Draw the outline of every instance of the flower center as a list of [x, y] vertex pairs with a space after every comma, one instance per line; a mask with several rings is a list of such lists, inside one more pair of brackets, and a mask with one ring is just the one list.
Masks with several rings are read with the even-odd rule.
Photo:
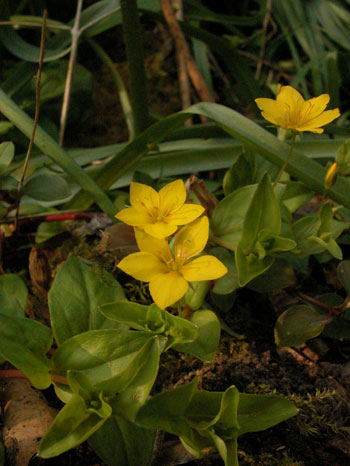
[[166, 264], [169, 268], [171, 271], [175, 271], [177, 272], [179, 270], [179, 266], [175, 260], [174, 259], [170, 259], [172, 260], [166, 262]]
[[162, 222], [164, 221], [164, 217], [163, 215], [159, 215], [155, 217], [156, 222]]

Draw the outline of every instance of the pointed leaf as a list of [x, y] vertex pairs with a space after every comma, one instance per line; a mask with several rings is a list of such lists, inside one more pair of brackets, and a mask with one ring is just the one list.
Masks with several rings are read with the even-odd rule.
[[92, 410], [89, 410], [84, 401], [79, 395], [74, 395], [71, 399], [58, 414], [46, 434], [41, 441], [39, 447], [38, 455], [43, 458], [50, 458], [58, 455], [78, 445], [86, 440], [103, 425], [106, 419], [102, 418]]
[[267, 429], [297, 414], [298, 410], [292, 402], [280, 396], [274, 395], [254, 395], [241, 393], [238, 408], [238, 422], [240, 426], [238, 435], [240, 436], [246, 432], [256, 432]]
[[121, 301], [100, 306], [101, 313], [107, 318], [117, 322], [125, 324], [132, 328], [149, 332], [154, 335], [159, 334], [168, 338], [167, 350], [176, 343], [184, 343], [195, 340], [198, 334], [198, 327], [193, 323], [185, 319], [172, 315], [166, 311], [161, 309], [155, 303], [150, 306], [146, 306], [135, 303], [125, 301]]

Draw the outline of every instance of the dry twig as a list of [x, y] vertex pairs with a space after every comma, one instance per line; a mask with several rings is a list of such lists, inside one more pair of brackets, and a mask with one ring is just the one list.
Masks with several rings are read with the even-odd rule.
[[17, 207], [15, 219], [15, 230], [17, 230], [20, 204], [21, 192], [24, 180], [28, 166], [30, 157], [32, 150], [36, 130], [39, 118], [40, 106], [40, 86], [42, 67], [44, 57], [45, 39], [46, 26], [47, 16], [47, 12], [48, 11], [44, 10], [43, 17], [43, 21], [41, 33], [40, 54], [38, 67], [38, 71], [36, 77], [36, 104], [34, 121], [32, 133], [26, 156], [23, 169], [22, 175], [18, 185], [17, 202]]
[[60, 121], [60, 125], [59, 144], [63, 145], [67, 117], [70, 97], [72, 81], [73, 70], [76, 59], [79, 37], [79, 29], [80, 17], [83, 1], [84, 0], [78, 0], [77, 8], [73, 27], [71, 31], [72, 39], [71, 51], [68, 66], [65, 88], [62, 107]]
[[174, 40], [178, 55], [183, 57], [187, 70], [193, 85], [197, 92], [201, 100], [208, 102], [213, 102], [214, 100], [204, 80], [195, 63], [183, 33], [177, 21], [171, 5], [170, 0], [160, 0], [164, 16]]

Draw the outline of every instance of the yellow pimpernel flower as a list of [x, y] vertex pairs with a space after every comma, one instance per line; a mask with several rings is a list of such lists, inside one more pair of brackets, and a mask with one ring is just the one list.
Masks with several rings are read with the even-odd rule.
[[259, 98], [255, 99], [256, 104], [262, 112], [262, 116], [268, 121], [279, 127], [297, 132], [309, 131], [315, 133], [321, 133], [324, 131], [321, 127], [329, 123], [341, 115], [338, 108], [325, 111], [326, 106], [329, 102], [330, 98], [328, 94], [323, 94], [318, 97], [310, 99], [305, 101], [301, 94], [295, 89], [290, 86], [282, 86], [275, 100], [267, 98]]
[[214, 256], [206, 255], [190, 260], [202, 252], [208, 240], [209, 224], [207, 217], [203, 217], [180, 230], [175, 239], [173, 255], [166, 239], [157, 239], [148, 235], [143, 230], [136, 230], [136, 241], [141, 252], [134, 253], [127, 256], [118, 264], [119, 268], [138, 280], [148, 282], [151, 295], [156, 304], [163, 309], [171, 305], [183, 297], [189, 286], [188, 282], [210, 280], [219, 278], [227, 273], [227, 268]]
[[205, 210], [202, 206], [195, 204], [185, 204], [186, 198], [186, 190], [182, 180], [176, 180], [163, 187], [158, 193], [151, 187], [140, 183], [132, 182], [130, 188], [130, 199], [131, 207], [123, 209], [116, 214], [116, 218], [132, 226], [142, 229], [148, 234], [159, 239], [167, 237], [175, 233], [179, 225], [184, 225], [193, 221], [201, 215]]

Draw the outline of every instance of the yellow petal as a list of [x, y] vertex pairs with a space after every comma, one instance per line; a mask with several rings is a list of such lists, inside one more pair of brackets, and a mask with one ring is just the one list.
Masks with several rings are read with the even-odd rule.
[[201, 205], [193, 204], [184, 204], [180, 209], [166, 217], [166, 221], [171, 224], [178, 225], [182, 225], [187, 224], [193, 221], [203, 213], [205, 209]]
[[161, 273], [165, 273], [169, 270], [167, 266], [162, 262], [155, 255], [145, 252], [137, 252], [139, 253], [134, 253], [127, 256], [119, 262], [118, 267], [126, 273], [138, 280], [149, 282], [155, 275], [159, 275]]
[[209, 222], [207, 217], [203, 216], [195, 221], [190, 225], [181, 229], [179, 233], [176, 235], [174, 247], [175, 253], [175, 261], [181, 265], [192, 257], [198, 255], [204, 248], [208, 240], [209, 228]]
[[179, 271], [187, 281], [194, 281], [211, 280], [219, 278], [226, 274], [228, 270], [224, 264], [215, 257], [210, 255], [206, 255], [197, 258], [183, 266], [179, 270]]
[[313, 118], [306, 122], [304, 122], [299, 126], [295, 127], [299, 131], [307, 131], [316, 132], [317, 129], [329, 123], [341, 115], [338, 108], [331, 110], [329, 110], [324, 112], [320, 115], [314, 118]]
[[136, 228], [135, 232], [135, 236], [137, 244], [140, 250], [154, 255], [164, 263], [168, 263], [174, 260], [173, 259], [167, 240], [163, 239], [158, 239], [153, 237], [149, 235], [144, 231]]
[[146, 210], [136, 209], [131, 207], [123, 209], [116, 214], [115, 217], [120, 220], [129, 225], [136, 226], [141, 226], [146, 224], [152, 221], [152, 217], [150, 216]]
[[268, 121], [278, 126], [285, 127], [286, 107], [282, 104], [273, 99], [263, 98], [258, 98], [254, 100], [262, 112], [262, 116]]
[[300, 112], [305, 102], [301, 94], [297, 90], [290, 86], [283, 86], [276, 99], [278, 103], [284, 104], [288, 107], [289, 113], [289, 122], [288, 126], [293, 127], [299, 120], [300, 116]]
[[160, 213], [165, 216], [178, 209], [185, 203], [186, 199], [186, 190], [183, 181], [179, 179], [175, 181], [168, 184], [162, 188], [159, 192], [159, 201]]
[[130, 202], [132, 206], [141, 209], [152, 210], [159, 207], [159, 196], [157, 192], [151, 187], [137, 182], [132, 182], [130, 186]]
[[282, 87], [279, 93], [276, 98], [277, 102], [284, 104], [288, 104], [291, 108], [299, 108], [305, 101], [301, 94], [295, 89], [293, 87], [289, 86], [282, 86]]
[[328, 94], [323, 94], [318, 97], [307, 100], [304, 105], [301, 112], [300, 119], [303, 122], [310, 119], [320, 115], [325, 109], [329, 103], [330, 97]]
[[165, 238], [172, 235], [177, 230], [177, 226], [172, 224], [173, 225], [163, 222], [158, 222], [154, 223], [150, 223], [144, 226], [144, 229], [146, 233], [156, 238], [160, 239]]
[[186, 292], [188, 288], [188, 283], [178, 273], [174, 271], [174, 272], [159, 274], [155, 276], [151, 279], [149, 287], [151, 295], [155, 303], [162, 309], [164, 309], [177, 301], [183, 297]]

